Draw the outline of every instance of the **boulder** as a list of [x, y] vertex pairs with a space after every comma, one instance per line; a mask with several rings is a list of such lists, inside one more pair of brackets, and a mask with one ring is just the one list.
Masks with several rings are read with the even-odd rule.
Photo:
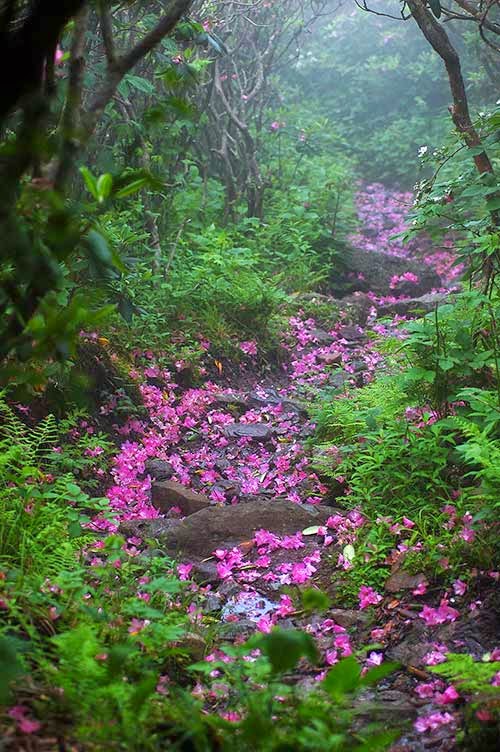
[[[331, 289], [334, 296], [343, 297], [356, 291], [367, 292], [371, 291], [378, 295], [410, 295], [414, 297], [422, 296], [435, 288], [441, 287], [441, 279], [432, 269], [425, 264], [402, 257], [396, 256], [381, 252], [368, 251], [352, 248], [346, 255], [344, 262], [345, 271], [336, 270], [332, 272], [331, 283]], [[402, 280], [395, 288], [391, 289], [391, 279], [395, 276], [401, 277], [406, 272], [410, 272], [418, 276], [418, 282], [413, 283]]]
[[169, 462], [161, 459], [154, 458], [146, 461], [145, 466], [145, 472], [155, 480], [163, 481], [164, 480], [168, 480], [174, 475], [174, 468]]
[[242, 413], [247, 411], [250, 408], [246, 401], [242, 397], [232, 393], [222, 393], [217, 395], [216, 396], [211, 404], [211, 408], [215, 406], [231, 412], [233, 411]]
[[274, 389], [268, 389], [265, 395], [258, 394], [257, 392], [251, 392], [248, 396], [248, 406], [256, 408], [262, 408], [268, 405], [274, 407], [280, 405], [282, 405], [284, 411], [290, 413], [294, 413], [303, 417], [307, 417], [307, 412], [303, 406], [291, 400], [284, 398]]
[[153, 506], [164, 515], [173, 507], [180, 508], [182, 515], [187, 517], [201, 510], [211, 506], [209, 499], [204, 495], [200, 494], [173, 481], [157, 481], [152, 484], [151, 493], [151, 498]]
[[225, 426], [223, 432], [227, 439], [234, 439], [247, 438], [258, 441], [266, 441], [272, 438], [273, 432], [272, 426], [260, 423], [251, 423], [247, 424], [241, 423], [233, 423]]
[[256, 500], [236, 505], [204, 509], [188, 517], [177, 526], [167, 540], [167, 547], [170, 551], [179, 553], [187, 558], [207, 558], [217, 548], [231, 548], [252, 539], [257, 530], [266, 529], [278, 535], [293, 534], [315, 524], [324, 524], [330, 515], [330, 509], [316, 506], [313, 513], [302, 506], [289, 501], [267, 500]]
[[317, 328], [312, 328], [309, 333], [314, 338], [315, 342], [322, 346], [326, 346], [331, 344], [335, 341], [335, 337], [331, 334], [323, 329]]
[[385, 304], [378, 309], [379, 316], [392, 314], [396, 314], [404, 316], [410, 314], [416, 314], [420, 313], [425, 314], [433, 311], [436, 307], [445, 303], [450, 302], [450, 293], [446, 292], [444, 293], [429, 293], [419, 297], [412, 297]]

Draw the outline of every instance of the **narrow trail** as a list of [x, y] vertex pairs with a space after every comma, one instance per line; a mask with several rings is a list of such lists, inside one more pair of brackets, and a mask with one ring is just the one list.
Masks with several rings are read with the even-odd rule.
[[[296, 680], [306, 684], [322, 677], [327, 668], [367, 643], [380, 645], [366, 653], [365, 666], [374, 666], [387, 659], [397, 659], [402, 666], [368, 698], [377, 701], [381, 718], [398, 714], [412, 720], [450, 711], [450, 718], [428, 736], [412, 730], [393, 750], [451, 749], [460, 714], [446, 700], [446, 684], [431, 676], [425, 669], [459, 646], [477, 656], [494, 646], [490, 627], [482, 622], [481, 607], [464, 609], [459, 618], [430, 626], [417, 616], [425, 602], [436, 604], [442, 594], [435, 591], [427, 601], [411, 589], [396, 598], [394, 592], [378, 593], [367, 587], [359, 591], [359, 608], [344, 608], [338, 602], [322, 616], [308, 617], [298, 610], [290, 594], [301, 588], [318, 587], [335, 601], [332, 573], [350, 567], [348, 553], [366, 522], [362, 509], [351, 508], [347, 481], [339, 476], [335, 493], [318, 476], [307, 440], [315, 431], [310, 409], [321, 392], [336, 395], [353, 393], [386, 367], [377, 344], [389, 334], [399, 336], [400, 314], [420, 280], [413, 271], [387, 278], [385, 293], [359, 292], [344, 303], [337, 323], [320, 327], [314, 318], [299, 314], [290, 318], [281, 342], [289, 357], [280, 371], [258, 373], [259, 355], [255, 341], [239, 343], [246, 358], [238, 376], [228, 381], [223, 374], [198, 388], [183, 388], [176, 383], [176, 375], [159, 367], [151, 353], [136, 368], [144, 378], [141, 389], [149, 420], [130, 419], [120, 430], [124, 440], [113, 470], [114, 484], [107, 493], [129, 547], [140, 547], [150, 538], [177, 558], [180, 576], [198, 582], [199, 621], [209, 615], [220, 620], [220, 639], [239, 642], [257, 630], [267, 632], [275, 625], [303, 628], [315, 636], [323, 659], [320, 665], [297, 675]], [[359, 248], [371, 251], [381, 248], [409, 266], [416, 255], [449, 286], [457, 274], [450, 248], [404, 247], [389, 237], [403, 229], [409, 195], [386, 192], [383, 214], [373, 218], [370, 207], [375, 199], [380, 207], [380, 186], [372, 186], [359, 196], [359, 213], [364, 225], [354, 240]], [[394, 548], [401, 547], [413, 522], [409, 520], [395, 527]], [[110, 522], [96, 519], [96, 528], [114, 529]], [[201, 340], [209, 361], [210, 343]], [[359, 271], [356, 277], [362, 288], [365, 276]], [[381, 312], [392, 316], [380, 323]], [[447, 294], [443, 288], [430, 296]], [[323, 309], [328, 299], [320, 295]]]

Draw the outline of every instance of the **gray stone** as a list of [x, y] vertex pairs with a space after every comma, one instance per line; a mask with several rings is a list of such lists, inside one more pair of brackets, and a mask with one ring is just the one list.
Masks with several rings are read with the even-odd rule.
[[266, 441], [272, 438], [273, 432], [272, 426], [260, 423], [251, 423], [247, 424], [241, 423], [233, 423], [225, 426], [224, 431], [224, 435], [229, 439], [249, 438], [258, 441]]
[[166, 514], [172, 507], [179, 507], [183, 516], [188, 516], [200, 511], [211, 506], [209, 499], [205, 496], [185, 487], [178, 483], [173, 481], [157, 481], [152, 484], [151, 493], [151, 498], [153, 506], [159, 510], [162, 514]]
[[[427, 265], [406, 258], [383, 253], [351, 248], [346, 254], [344, 259], [345, 271], [339, 272], [336, 268], [332, 274], [331, 287], [332, 293], [338, 297], [342, 297], [357, 291], [366, 292], [371, 291], [378, 295], [400, 295], [411, 287], [410, 295], [417, 297], [425, 294], [436, 288], [441, 287], [441, 278]], [[390, 288], [392, 276], [400, 276], [406, 272], [410, 272], [416, 275], [420, 280], [415, 284], [401, 283], [401, 287]], [[362, 278], [357, 277], [361, 274]]]
[[413, 297], [385, 304], [378, 309], [379, 316], [393, 314], [401, 315], [416, 314], [420, 313], [425, 314], [434, 310], [438, 306], [450, 302], [450, 293], [431, 293], [418, 297]]
[[188, 517], [177, 526], [167, 541], [167, 546], [170, 551], [175, 551], [187, 557], [206, 558], [217, 548], [231, 548], [254, 538], [256, 530], [265, 529], [279, 535], [293, 534], [313, 524], [324, 524], [330, 515], [330, 511], [327, 507], [315, 506], [314, 515], [302, 506], [289, 501], [275, 500], [257, 500], [230, 506], [204, 509]]
[[161, 481], [170, 479], [174, 473], [174, 469], [170, 462], [160, 459], [154, 458], [146, 461], [145, 466], [145, 472], [155, 480]]

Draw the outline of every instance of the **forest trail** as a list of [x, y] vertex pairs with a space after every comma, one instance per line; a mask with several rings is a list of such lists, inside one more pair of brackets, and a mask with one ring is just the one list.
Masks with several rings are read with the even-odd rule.
[[[495, 646], [495, 626], [484, 617], [479, 599], [473, 604], [438, 587], [427, 592], [422, 574], [409, 575], [400, 568], [407, 539], [414, 523], [410, 520], [394, 526], [393, 568], [382, 593], [360, 585], [358, 607], [344, 608], [333, 573], [349, 569], [365, 519], [362, 508], [351, 508], [347, 480], [329, 473], [329, 485], [323, 484], [320, 466], [335, 467], [336, 453], [311, 455], [307, 440], [316, 430], [311, 415], [317, 395], [326, 390], [331, 395], [352, 394], [387, 366], [377, 344], [389, 334], [403, 336], [397, 326], [403, 318], [393, 311], [408, 312], [410, 295], [393, 292], [398, 284], [417, 285], [414, 273], [388, 278], [385, 294], [352, 296], [342, 305], [337, 322], [327, 327], [308, 315], [291, 317], [281, 342], [287, 356], [283, 367], [261, 371], [254, 341], [240, 343], [248, 359], [238, 372], [226, 377], [223, 365], [218, 363], [219, 376], [198, 388], [180, 388], [173, 375], [157, 366], [151, 352], [142, 393], [151, 420], [143, 422], [131, 420], [121, 429], [126, 439], [114, 464], [114, 485], [107, 494], [130, 546], [142, 547], [147, 539], [176, 558], [181, 579], [195, 579], [199, 595], [199, 618], [220, 620], [219, 639], [239, 643], [256, 631], [267, 632], [275, 625], [303, 628], [315, 637], [323, 659], [318, 668], [307, 668], [294, 678], [306, 684], [321, 678], [328, 667], [366, 645], [376, 645], [364, 655], [365, 666], [375, 666], [386, 660], [396, 660], [401, 666], [371, 696], [381, 718], [397, 715], [412, 720], [422, 713], [444, 725], [432, 738], [433, 749], [452, 750], [458, 715], [442, 720], [447, 708], [446, 683], [430, 675], [425, 665], [438, 662], [446, 650], [470, 651], [476, 659]], [[359, 246], [388, 249], [397, 260], [411, 266], [415, 245], [408, 250], [389, 238], [403, 227], [407, 195], [388, 193], [386, 214], [373, 218], [369, 202], [381, 187], [374, 187], [359, 195], [359, 212], [366, 225], [357, 238]], [[314, 587], [326, 594], [330, 606], [321, 617], [297, 608], [290, 594]], [[452, 285], [451, 254], [446, 248], [430, 254], [427, 248], [427, 264]], [[426, 750], [426, 736], [413, 731], [393, 749]], [[454, 617], [423, 621], [418, 612], [427, 603], [433, 613], [447, 607]], [[433, 306], [447, 293], [425, 290], [419, 307]], [[323, 311], [329, 300], [324, 296], [315, 296]], [[391, 313], [391, 317], [380, 322], [380, 312]], [[485, 603], [491, 596], [487, 585], [484, 592]], [[455, 612], [448, 602], [464, 608]]]

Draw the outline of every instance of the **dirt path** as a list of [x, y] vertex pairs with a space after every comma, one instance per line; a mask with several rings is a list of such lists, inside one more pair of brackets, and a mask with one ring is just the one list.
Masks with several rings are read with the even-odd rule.
[[[346, 546], [354, 546], [365, 521], [362, 509], [348, 509], [345, 480], [338, 477], [336, 493], [324, 484], [315, 470], [307, 441], [314, 431], [310, 407], [323, 390], [332, 396], [364, 386], [384, 365], [376, 343], [398, 324], [397, 315], [391, 325], [381, 324], [376, 314], [398, 306], [403, 310], [410, 295], [393, 294], [397, 285], [417, 284], [402, 274], [387, 279], [386, 295], [360, 294], [349, 300], [336, 324], [324, 328], [303, 314], [290, 318], [282, 339], [290, 357], [282, 371], [264, 377], [255, 372], [259, 356], [254, 342], [240, 343], [248, 359], [239, 376], [226, 383], [224, 375], [197, 388], [181, 389], [173, 374], [160, 369], [153, 360], [144, 370], [143, 398], [149, 414], [149, 421], [131, 420], [121, 429], [125, 440], [114, 467], [114, 485], [107, 494], [119, 517], [121, 530], [137, 545], [151, 537], [180, 560], [179, 574], [199, 582], [202, 613], [220, 618], [220, 639], [241, 641], [257, 630], [267, 632], [275, 625], [304, 628], [316, 637], [323, 663], [296, 678], [302, 682], [314, 681], [341, 658], [369, 643], [380, 646], [365, 653], [367, 667], [396, 658], [402, 666], [367, 699], [377, 701], [379, 718], [437, 718], [435, 728], [414, 728], [395, 746], [394, 750], [455, 749], [455, 732], [461, 720], [460, 699], [445, 696], [447, 685], [428, 673], [428, 665], [442, 660], [446, 651], [468, 652], [476, 658], [495, 647], [495, 625], [489, 617], [493, 594], [485, 587], [482, 602], [473, 609], [464, 608], [456, 620], [430, 626], [417, 616], [425, 602], [437, 604], [441, 595], [435, 589], [427, 601], [406, 587], [379, 594], [367, 590], [360, 597], [360, 608], [344, 608], [335, 599], [331, 575], [345, 564]], [[369, 225], [371, 192], [362, 197], [360, 212], [365, 218], [365, 234], [358, 235], [357, 244], [383, 242], [400, 260], [405, 250], [390, 246], [389, 234], [398, 230], [404, 216], [400, 198], [387, 205], [385, 221]], [[333, 607], [320, 617], [303, 617], [290, 594], [309, 587], [321, 588], [333, 601]], [[432, 258], [442, 275], [449, 267], [449, 259]]]

